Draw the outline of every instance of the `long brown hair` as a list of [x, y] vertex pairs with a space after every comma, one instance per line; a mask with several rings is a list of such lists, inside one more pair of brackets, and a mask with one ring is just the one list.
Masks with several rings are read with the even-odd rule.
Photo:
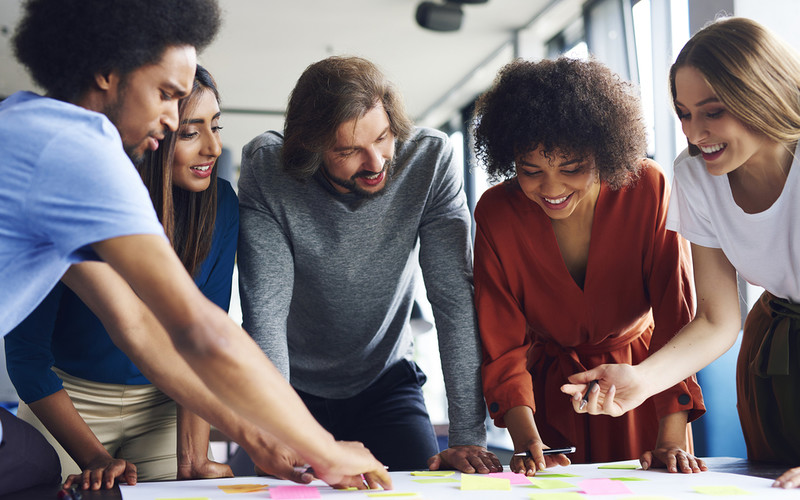
[[311, 178], [321, 165], [323, 153], [333, 147], [336, 141], [336, 131], [340, 124], [363, 116], [377, 105], [382, 104], [388, 116], [391, 130], [398, 142], [402, 142], [409, 137], [413, 129], [413, 123], [406, 113], [401, 95], [376, 65], [365, 59], [356, 57], [333, 56], [312, 64], [303, 72], [291, 94], [286, 113], [282, 154], [284, 169], [295, 178], [302, 181]]
[[[774, 141], [787, 144], [800, 140], [800, 57], [795, 50], [763, 26], [749, 19], [732, 17], [720, 19], [708, 25], [696, 33], [683, 47], [671, 68], [669, 77], [673, 105], [677, 95], [675, 80], [676, 71], [685, 66], [693, 67], [699, 71], [718, 98], [734, 116], [751, 129], [765, 135]], [[689, 152], [695, 156], [701, 152], [695, 145], [689, 143]]]
[[205, 68], [198, 64], [191, 93], [179, 102], [179, 126], [177, 131], [167, 133], [158, 150], [148, 152], [139, 168], [140, 174], [149, 191], [151, 199], [159, 219], [178, 256], [190, 275], [195, 276], [204, 260], [209, 254], [212, 242], [217, 208], [217, 169], [215, 165], [211, 174], [209, 187], [201, 192], [190, 192], [174, 185], [172, 178], [174, 155], [177, 139], [186, 127], [186, 119], [196, 108], [203, 92], [210, 91], [219, 103], [219, 94], [214, 80]]

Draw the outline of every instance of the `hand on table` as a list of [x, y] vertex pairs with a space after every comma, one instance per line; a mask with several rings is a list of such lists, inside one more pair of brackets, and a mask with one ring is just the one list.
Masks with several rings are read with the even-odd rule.
[[130, 485], [135, 485], [137, 481], [137, 468], [133, 463], [120, 459], [115, 459], [108, 455], [105, 455], [92, 460], [84, 469], [82, 473], [69, 475], [63, 486], [65, 490], [74, 484], [84, 490], [98, 490], [102, 488], [109, 489], [113, 487], [116, 479], [119, 478], [120, 482], [124, 482]]
[[537, 470], [542, 470], [556, 465], [565, 466], [570, 465], [571, 461], [564, 454], [548, 455], [544, 455], [542, 451], [550, 448], [538, 440], [533, 439], [526, 443], [524, 449], [520, 450], [515, 450], [515, 453], [521, 452], [530, 451], [531, 457], [522, 457], [512, 456], [510, 463], [510, 471], [523, 474], [527, 476], [534, 476]]
[[360, 489], [392, 489], [391, 477], [386, 469], [361, 442], [336, 441], [334, 446], [339, 449], [333, 451], [329, 456], [337, 457], [336, 461], [325, 463], [315, 461], [311, 464], [314, 469], [314, 476], [322, 480], [335, 488], [339, 488], [355, 486]]
[[180, 480], [197, 479], [203, 479], [229, 477], [235, 477], [230, 466], [210, 460], [205, 456], [190, 462], [182, 462], [179, 460], [177, 471], [176, 479]]
[[703, 460], [695, 457], [678, 446], [665, 445], [659, 447], [654, 450], [645, 452], [641, 455], [640, 460], [642, 468], [646, 470], [652, 468], [666, 468], [668, 472], [672, 473], [679, 472], [691, 474], [709, 470]]
[[778, 478], [775, 481], [772, 486], [774, 487], [778, 487], [787, 489], [800, 487], [800, 467], [796, 467], [787, 471]]
[[255, 464], [255, 473], [260, 476], [268, 475], [302, 484], [308, 484], [315, 478], [312, 474], [305, 472], [306, 466], [306, 461], [292, 449], [279, 442], [273, 438], [264, 441], [256, 448], [247, 447], [246, 451]]
[[378, 464], [381, 468], [379, 472], [370, 469], [365, 466], [366, 473], [357, 473], [353, 474], [341, 473], [337, 470], [347, 464], [334, 464], [335, 472], [329, 476], [323, 467], [309, 470], [308, 462], [294, 450], [286, 446], [268, 433], [261, 433], [257, 439], [242, 445], [255, 464], [255, 474], [260, 475], [268, 475], [306, 485], [316, 478], [321, 479], [337, 489], [341, 489], [353, 487], [360, 489], [376, 488], [378, 484], [383, 485], [388, 484], [391, 488], [391, 481], [385, 469], [360, 442], [336, 442], [334, 446], [340, 450], [335, 453], [340, 453], [342, 458], [348, 457], [352, 460], [355, 453], [356, 463]]
[[455, 469], [465, 473], [474, 473], [487, 474], [491, 472], [501, 472], [503, 469], [502, 465], [496, 455], [481, 446], [465, 445], [460, 446], [453, 446], [428, 459], [428, 466], [430, 470], [451, 469]]
[[[566, 394], [571, 395], [574, 409], [577, 413], [588, 413], [594, 415], [603, 414], [613, 416], [620, 416], [643, 403], [650, 395], [646, 388], [646, 383], [639, 375], [635, 366], [624, 364], [604, 364], [584, 372], [574, 374], [569, 377], [570, 384], [561, 385], [561, 391]], [[599, 380], [595, 390], [591, 391], [588, 398], [588, 403], [582, 410], [580, 406], [582, 397], [589, 384], [592, 380]]]

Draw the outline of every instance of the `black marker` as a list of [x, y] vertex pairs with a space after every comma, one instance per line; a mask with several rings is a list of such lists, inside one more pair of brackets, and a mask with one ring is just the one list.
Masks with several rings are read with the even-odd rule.
[[598, 380], [593, 380], [588, 386], [586, 391], [583, 396], [580, 403], [579, 410], [583, 410], [586, 405], [588, 402], [589, 395], [593, 388], [598, 384]]
[[[564, 454], [575, 453], [577, 447], [571, 446], [572, 447], [546, 449], [542, 450], [543, 455]], [[513, 457], [531, 457], [532, 455], [530, 451], [514, 453]]]

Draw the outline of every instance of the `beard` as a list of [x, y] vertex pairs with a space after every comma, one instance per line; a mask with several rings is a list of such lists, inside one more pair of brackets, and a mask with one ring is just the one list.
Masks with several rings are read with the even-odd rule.
[[127, 145], [123, 143], [123, 147], [127, 155], [135, 167], [138, 168], [144, 163], [144, 155], [135, 151], [137, 145]]
[[376, 191], [366, 190], [360, 187], [356, 181], [361, 177], [369, 177], [371, 174], [367, 172], [359, 172], [347, 179], [334, 176], [323, 162], [321, 166], [327, 179], [331, 182], [347, 190], [362, 199], [369, 199], [377, 197], [385, 193], [388, 186], [390, 185], [394, 168], [393, 158], [388, 158], [381, 172], [385, 172], [385, 178], [383, 186]]

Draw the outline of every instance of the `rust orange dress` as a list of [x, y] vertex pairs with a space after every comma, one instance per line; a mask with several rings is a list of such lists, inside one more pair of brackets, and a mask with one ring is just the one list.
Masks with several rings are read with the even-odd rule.
[[524, 195], [515, 178], [486, 191], [475, 209], [476, 229], [474, 277], [476, 306], [484, 352], [482, 367], [484, 394], [494, 424], [504, 428], [504, 413], [515, 406], [528, 406], [533, 409], [537, 427], [545, 445], [555, 447], [574, 445], [578, 451], [569, 457], [576, 463], [599, 462], [633, 459], [656, 444], [660, 416], [688, 409], [690, 422], [704, 413], [701, 389], [692, 376], [618, 418], [575, 413], [569, 396], [559, 392], [569, 375], [606, 363], [638, 363], [667, 341], [693, 317], [693, 286], [689, 246], [676, 233], [665, 229], [669, 187], [659, 166], [648, 160], [638, 182], [615, 192], [602, 183], [595, 210], [584, 287], [577, 286], [563, 260], [549, 219], [538, 205]]

